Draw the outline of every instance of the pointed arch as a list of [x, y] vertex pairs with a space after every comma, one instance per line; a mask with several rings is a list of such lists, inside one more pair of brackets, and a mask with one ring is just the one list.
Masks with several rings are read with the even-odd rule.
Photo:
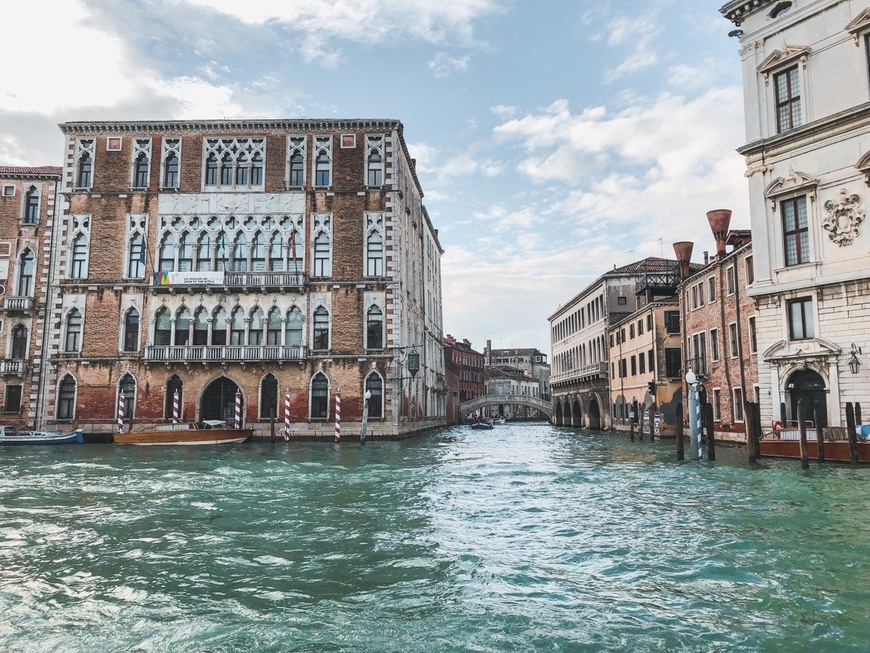
[[315, 350], [328, 350], [330, 347], [330, 316], [328, 311], [325, 307], [321, 305], [314, 312], [312, 333], [313, 337], [312, 348]]
[[165, 307], [162, 307], [155, 312], [154, 341], [154, 345], [170, 345], [172, 337], [172, 324], [169, 309]]
[[285, 269], [284, 261], [285, 255], [283, 243], [283, 238], [280, 232], [276, 231], [271, 237], [269, 247], [269, 269], [272, 271], [280, 271]]
[[368, 310], [366, 316], [366, 343], [365, 345], [367, 349], [383, 349], [384, 344], [383, 329], [384, 322], [383, 317], [383, 312], [376, 304], [372, 304]]
[[178, 265], [177, 269], [180, 271], [191, 271], [193, 268], [193, 240], [191, 236], [187, 231], [183, 231], [179, 236], [178, 245]]
[[76, 308], [72, 308], [67, 314], [65, 322], [65, 329], [64, 352], [71, 353], [76, 353], [81, 351], [82, 341], [82, 313]]
[[135, 379], [129, 372], [121, 377], [118, 383], [115, 406], [117, 407], [119, 398], [123, 393], [125, 400], [123, 416], [125, 420], [134, 418], [135, 414], [136, 396], [137, 384]]
[[158, 255], [158, 263], [159, 271], [166, 272], [175, 270], [176, 246], [175, 236], [171, 233], [166, 233], [160, 243]]
[[183, 406], [183, 383], [178, 375], [173, 375], [167, 381], [166, 386], [164, 412], [164, 419], [172, 420], [173, 416], [175, 397], [176, 393], [178, 394], [179, 416], [180, 421], [184, 419]]
[[77, 381], [70, 373], [66, 373], [61, 379], [58, 384], [58, 388], [56, 408], [56, 417], [58, 420], [69, 421], [74, 420], [76, 415]]
[[248, 346], [258, 346], [263, 344], [263, 340], [265, 324], [263, 311], [258, 305], [251, 310], [250, 315], [247, 342]]
[[208, 312], [205, 307], [201, 306], [194, 311], [193, 322], [193, 340], [192, 344], [196, 346], [203, 346], [208, 344]]
[[330, 384], [328, 379], [323, 372], [319, 372], [311, 378], [309, 393], [309, 415], [311, 419], [329, 419], [329, 410]]
[[35, 257], [33, 252], [27, 247], [18, 258], [18, 280], [16, 290], [16, 295], [20, 297], [28, 297], [33, 295], [35, 282]]
[[273, 374], [269, 373], [262, 379], [260, 387], [259, 416], [262, 419], [268, 419], [272, 417], [277, 417], [278, 403], [278, 382], [276, 378]]
[[27, 328], [24, 324], [20, 324], [12, 328], [10, 354], [10, 358], [17, 360], [23, 360], [27, 358], [27, 354], [29, 338], [29, 333]]
[[266, 323], [266, 344], [272, 346], [281, 345], [282, 329], [281, 311], [277, 306], [273, 306], [269, 311]]
[[227, 344], [227, 333], [228, 327], [227, 312], [223, 307], [219, 306], [214, 312], [212, 317], [211, 340], [211, 345], [223, 346]]
[[373, 370], [366, 378], [364, 386], [364, 397], [368, 394], [368, 414], [370, 419], [378, 419], [383, 418], [383, 394], [384, 384], [383, 379], [377, 371]]
[[266, 270], [266, 258], [265, 239], [261, 231], [257, 230], [254, 234], [251, 245], [251, 270], [255, 272], [261, 272]]
[[233, 242], [231, 266], [233, 271], [247, 271], [248, 267], [248, 244], [244, 233], [239, 232]]
[[285, 326], [285, 346], [296, 346], [301, 347], [303, 343], [303, 316], [301, 310], [296, 306], [292, 306], [288, 311]]
[[182, 305], [178, 310], [175, 317], [174, 332], [174, 340], [173, 344], [180, 346], [184, 346], [189, 344], [191, 327], [192, 323], [190, 310], [186, 306]]
[[245, 313], [241, 306], [236, 306], [231, 313], [230, 324], [230, 345], [245, 345]]
[[134, 307], [130, 307], [124, 315], [123, 334], [123, 339], [122, 348], [124, 352], [133, 352], [138, 351], [139, 347], [140, 319], [139, 311]]
[[39, 220], [39, 216], [40, 196], [39, 191], [35, 185], [31, 185], [25, 194], [24, 213], [23, 220], [24, 224], [37, 224]]

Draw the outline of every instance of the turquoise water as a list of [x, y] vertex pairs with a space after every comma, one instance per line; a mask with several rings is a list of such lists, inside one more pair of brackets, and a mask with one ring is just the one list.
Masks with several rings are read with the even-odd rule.
[[143, 448], [104, 444], [0, 449], [0, 651], [167, 651], [340, 651], [369, 652], [452, 651], [868, 651], [870, 644], [870, 529], [867, 518], [870, 469], [829, 466], [802, 471], [797, 462], [768, 462], [750, 469], [741, 450], [719, 450], [719, 463], [674, 463], [673, 441], [633, 443], [626, 436], [573, 431], [540, 425], [501, 425], [488, 432], [456, 427], [404, 442], [264, 444], [192, 448]]

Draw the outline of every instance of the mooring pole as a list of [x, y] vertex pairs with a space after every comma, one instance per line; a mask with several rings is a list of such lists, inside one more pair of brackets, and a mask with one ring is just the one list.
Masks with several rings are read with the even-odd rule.
[[797, 403], [797, 417], [799, 425], [801, 468], [809, 468], [809, 460], [807, 436], [805, 418], [805, 410], [803, 400], [799, 399]]
[[853, 404], [850, 402], [846, 402], [846, 407], [847, 429], [849, 442], [850, 456], [850, 461], [852, 465], [857, 464], [858, 460], [858, 452], [857, 435], [855, 425], [855, 417]]
[[756, 451], [758, 436], [757, 432], [758, 426], [756, 419], [756, 415], [753, 402], [744, 401], [744, 411], [746, 419], [746, 432], [748, 460], [751, 464], [756, 462]]
[[684, 449], [683, 418], [683, 406], [682, 402], [678, 402], [676, 412], [675, 436], [676, 442], [676, 449], [677, 461], [680, 462], [684, 460]]
[[708, 461], [715, 461], [716, 457], [714, 431], [713, 411], [711, 403], [707, 403], [704, 408], [706, 431], [707, 457]]
[[700, 440], [700, 408], [697, 391], [697, 383], [695, 375], [690, 373], [692, 378], [687, 378], [690, 387], [689, 394], [689, 415], [690, 437], [690, 454], [692, 462], [700, 460], [700, 451], [702, 444]]
[[817, 452], [818, 462], [825, 462], [824, 436], [820, 418], [821, 416], [820, 406], [818, 401], [814, 401], [813, 407], [814, 413], [814, 422], [816, 426]]

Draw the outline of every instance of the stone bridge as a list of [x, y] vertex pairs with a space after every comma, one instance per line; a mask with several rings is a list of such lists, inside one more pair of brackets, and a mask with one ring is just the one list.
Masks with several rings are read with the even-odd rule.
[[491, 395], [483, 395], [474, 399], [461, 403], [459, 407], [461, 416], [463, 420], [471, 413], [483, 407], [507, 404], [532, 408], [537, 410], [546, 415], [547, 419], [551, 421], [552, 415], [552, 406], [551, 402], [542, 400], [538, 398], [525, 395], [515, 394], [499, 395], [501, 394], [495, 394]]

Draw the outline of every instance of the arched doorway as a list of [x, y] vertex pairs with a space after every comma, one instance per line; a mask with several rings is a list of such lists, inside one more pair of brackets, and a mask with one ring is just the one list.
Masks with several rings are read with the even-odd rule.
[[581, 407], [579, 402], [576, 398], [572, 403], [572, 426], [577, 427], [582, 427], [582, 414]]
[[557, 401], [555, 407], [554, 420], [554, 424], [558, 426], [563, 426], [563, 410], [561, 401]]
[[[200, 405], [200, 420], [223, 420], [230, 424], [234, 424], [235, 418], [235, 395], [240, 389], [236, 383], [226, 377], [220, 377], [206, 387], [202, 395]], [[244, 401], [242, 397], [242, 413], [244, 416]]]
[[826, 427], [828, 423], [827, 414], [827, 395], [823, 378], [815, 371], [807, 369], [796, 372], [789, 377], [787, 385], [791, 406], [791, 415], [794, 425], [798, 426], [797, 417], [797, 411], [798, 401], [802, 399], [805, 412], [805, 421], [814, 422], [813, 411], [814, 402], [818, 402], [819, 408], [819, 419], [822, 427]]
[[587, 427], [591, 430], [601, 430], [601, 421], [600, 408], [596, 398], [592, 397], [589, 404], [588, 413], [588, 423]]

